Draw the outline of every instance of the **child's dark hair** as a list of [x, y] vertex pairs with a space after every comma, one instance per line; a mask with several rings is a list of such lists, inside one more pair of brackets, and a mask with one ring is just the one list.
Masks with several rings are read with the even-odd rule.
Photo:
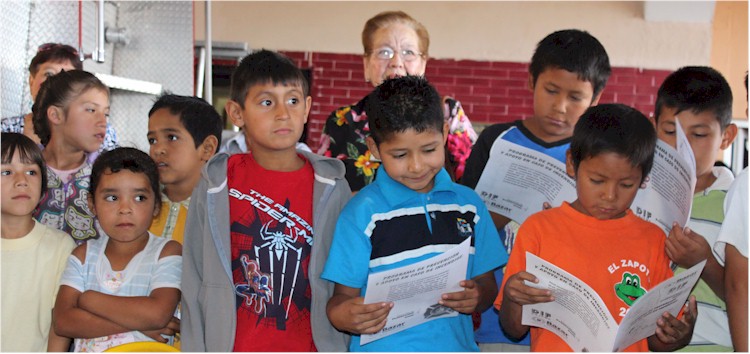
[[296, 66], [292, 60], [282, 54], [272, 51], [261, 49], [250, 54], [244, 57], [232, 74], [230, 89], [230, 98], [244, 108], [245, 99], [248, 92], [252, 86], [260, 84], [271, 83], [275, 85], [301, 85], [305, 97], [309, 96], [309, 83], [300, 69]]
[[33, 77], [36, 73], [41, 65], [48, 62], [61, 62], [68, 61], [73, 65], [76, 70], [83, 70], [83, 66], [77, 50], [71, 46], [59, 43], [47, 43], [40, 46], [35, 56], [33, 57], [29, 66], [29, 71]]
[[534, 86], [541, 73], [548, 69], [562, 69], [577, 74], [580, 80], [592, 83], [594, 98], [603, 90], [611, 73], [611, 68], [606, 50], [597, 39], [585, 31], [574, 29], [567, 29], [554, 32], [548, 35], [538, 43], [530, 62], [529, 71], [532, 75]]
[[712, 68], [704, 66], [687, 66], [679, 69], [668, 76], [658, 90], [655, 107], [655, 119], [657, 123], [663, 108], [671, 108], [676, 109], [676, 115], [685, 110], [697, 114], [708, 111], [713, 113], [720, 124], [722, 133], [731, 122], [732, 108], [732, 93], [729, 84], [719, 72]]
[[207, 137], [212, 135], [216, 137], [218, 141], [217, 146], [221, 146], [222, 130], [222, 118], [212, 105], [200, 98], [196, 97], [175, 95], [173, 94], [164, 94], [158, 98], [148, 113], [149, 118], [158, 110], [164, 108], [168, 109], [171, 114], [179, 116], [181, 122], [185, 129], [189, 132], [193, 139], [196, 149]]
[[424, 77], [416, 76], [405, 76], [386, 80], [368, 95], [365, 109], [368, 115], [370, 133], [377, 145], [386, 140], [393, 134], [403, 132], [410, 128], [420, 133], [428, 130], [432, 130], [442, 133], [444, 122], [441, 97], [437, 91]]
[[119, 147], [112, 150], [103, 152], [95, 161], [92, 168], [89, 191], [92, 199], [94, 199], [97, 187], [101, 179], [104, 174], [116, 173], [124, 169], [128, 170], [135, 173], [143, 173], [147, 176], [150, 186], [154, 193], [156, 207], [161, 206], [161, 193], [159, 187], [159, 178], [157, 166], [148, 154], [138, 149], [129, 147]]
[[45, 194], [47, 187], [47, 176], [46, 165], [40, 148], [31, 139], [24, 135], [19, 133], [9, 133], [3, 132], [0, 137], [1, 143], [1, 160], [2, 164], [10, 164], [17, 150], [19, 156], [19, 160], [26, 164], [35, 164], [39, 166], [41, 177], [41, 197]]
[[50, 106], [56, 106], [62, 108], [67, 115], [68, 104], [81, 94], [91, 89], [98, 89], [104, 91], [109, 95], [109, 88], [105, 85], [95, 76], [89, 72], [77, 70], [63, 71], [47, 79], [41, 86], [32, 109], [32, 117], [34, 132], [40, 139], [41, 143], [45, 146], [49, 143], [51, 136], [51, 130], [47, 115], [47, 111]]
[[647, 177], [652, 168], [657, 136], [653, 124], [638, 110], [622, 104], [601, 104], [591, 107], [582, 115], [575, 126], [571, 142], [570, 149], [574, 169], [577, 171], [582, 160], [594, 157], [604, 153], [611, 152], [625, 157], [630, 161], [632, 166], [641, 168], [643, 180]]

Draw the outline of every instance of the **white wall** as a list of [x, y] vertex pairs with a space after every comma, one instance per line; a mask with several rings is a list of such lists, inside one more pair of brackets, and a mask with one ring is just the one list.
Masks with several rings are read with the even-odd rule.
[[[644, 20], [644, 2], [583, 2], [573, 1], [539, 2], [526, 1], [520, 2], [374, 2], [358, 1], [336, 2], [252, 2], [212, 1], [213, 40], [247, 42], [250, 48], [303, 51], [317, 51], [343, 53], [360, 53], [362, 49], [360, 38], [362, 27], [367, 19], [383, 10], [403, 10], [422, 22], [431, 33], [431, 57], [446, 58], [524, 62], [529, 60], [537, 42], [549, 33], [559, 29], [576, 28], [587, 30], [599, 39], [608, 51], [613, 66], [620, 66], [671, 70], [686, 65], [709, 65], [712, 38], [711, 23], [693, 22], [652, 22]], [[196, 40], [204, 39], [205, 23], [204, 2], [195, 2], [196, 24]], [[672, 18], [691, 17], [692, 13], [675, 3]]]

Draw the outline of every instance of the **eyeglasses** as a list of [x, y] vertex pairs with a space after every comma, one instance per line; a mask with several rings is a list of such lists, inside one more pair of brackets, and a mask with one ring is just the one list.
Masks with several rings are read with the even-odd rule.
[[[383, 60], [391, 60], [394, 56], [396, 52], [392, 49], [388, 47], [383, 47], [371, 53], [375, 55], [378, 59]], [[398, 52], [404, 62], [411, 62], [421, 57], [424, 54], [408, 49], [403, 49]]]
[[38, 47], [37, 52], [38, 53], [46, 51], [53, 50], [62, 49], [71, 53], [74, 55], [78, 55], [78, 50], [71, 46], [59, 43], [44, 43]]

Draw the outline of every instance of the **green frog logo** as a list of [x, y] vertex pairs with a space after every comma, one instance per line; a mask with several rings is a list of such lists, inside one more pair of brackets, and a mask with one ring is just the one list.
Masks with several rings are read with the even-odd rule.
[[640, 286], [641, 284], [639, 276], [636, 274], [632, 274], [624, 272], [622, 281], [614, 286], [616, 295], [622, 300], [630, 307], [635, 301], [647, 292]]

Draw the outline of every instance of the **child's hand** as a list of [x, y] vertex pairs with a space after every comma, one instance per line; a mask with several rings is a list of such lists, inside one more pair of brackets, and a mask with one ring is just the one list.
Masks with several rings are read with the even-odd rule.
[[474, 312], [479, 302], [481, 294], [475, 280], [461, 280], [460, 285], [465, 289], [461, 291], [443, 294], [439, 303], [454, 310], [464, 314], [470, 314]]
[[372, 334], [378, 332], [385, 326], [387, 318], [391, 308], [393, 307], [393, 303], [382, 302], [370, 304], [364, 304], [364, 297], [357, 297], [347, 300], [341, 304], [342, 310], [348, 319], [346, 326], [342, 329], [352, 333], [361, 334]]
[[665, 250], [670, 259], [676, 264], [684, 268], [689, 268], [711, 256], [711, 249], [704, 237], [694, 232], [689, 227], [682, 228], [675, 222], [666, 241], [666, 245]]
[[334, 294], [329, 300], [327, 306], [327, 313], [329, 320], [334, 327], [341, 331], [357, 334], [372, 334], [378, 332], [385, 326], [390, 310], [393, 306], [393, 303], [381, 302], [370, 304], [364, 304], [364, 297], [360, 296], [360, 289], [348, 287], [340, 284], [336, 284], [334, 290]]
[[688, 344], [691, 340], [697, 316], [697, 305], [695, 296], [691, 295], [681, 318], [677, 319], [666, 311], [657, 321], [657, 327], [656, 332], [653, 336], [649, 337], [649, 348], [653, 351], [673, 351], [682, 348]]
[[180, 321], [177, 317], [172, 317], [168, 324], [163, 328], [155, 330], [145, 331], [140, 331], [145, 335], [159, 342], [164, 343], [168, 341], [164, 336], [174, 336], [179, 337], [180, 329]]
[[503, 291], [503, 297], [519, 305], [533, 304], [543, 302], [550, 302], [555, 300], [550, 290], [534, 288], [526, 285], [524, 281], [530, 281], [534, 283], [538, 283], [538, 279], [533, 275], [525, 271], [521, 271], [509, 277]]

